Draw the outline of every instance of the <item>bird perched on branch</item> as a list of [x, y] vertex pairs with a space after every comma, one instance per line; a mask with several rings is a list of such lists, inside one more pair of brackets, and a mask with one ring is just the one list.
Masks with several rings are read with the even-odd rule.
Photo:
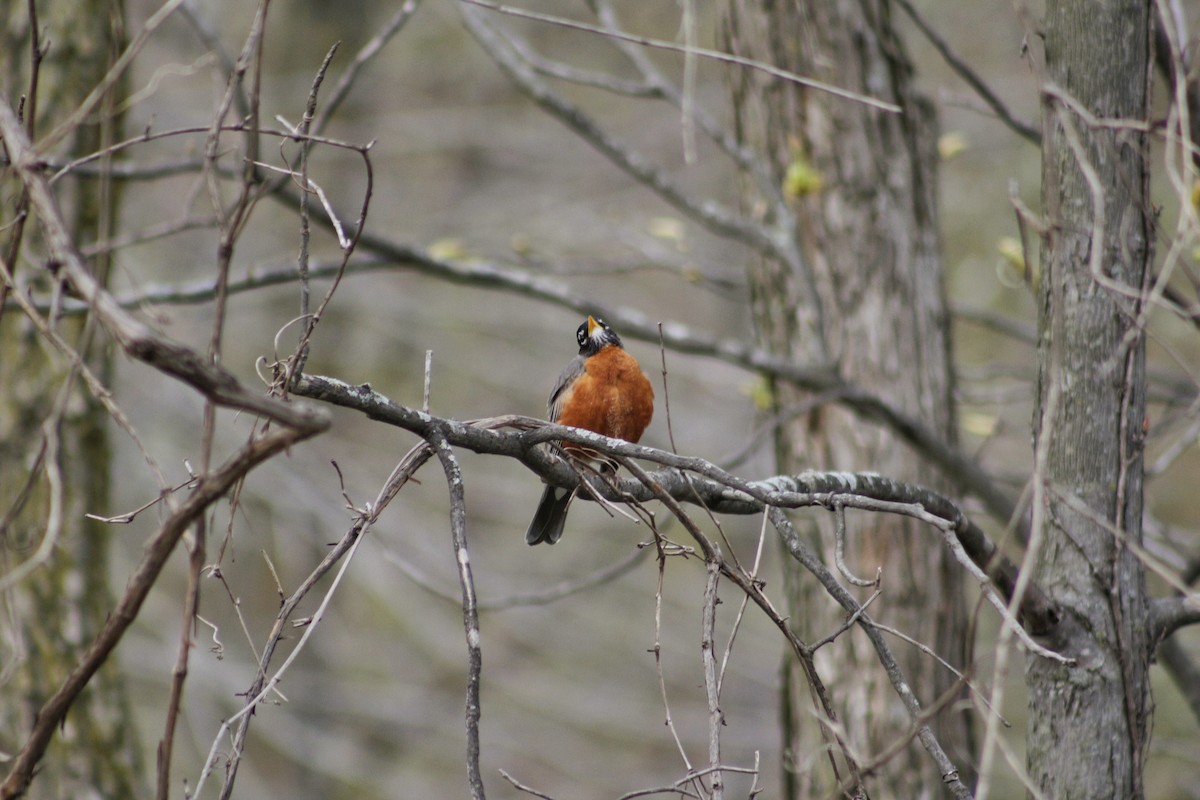
[[[626, 351], [618, 334], [602, 320], [590, 316], [577, 328], [578, 355], [564, 369], [554, 386], [548, 404], [550, 421], [564, 425], [581, 428], [609, 437], [636, 443], [650, 422], [653, 414], [654, 393], [651, 383], [634, 357]], [[562, 537], [567, 512], [575, 491], [547, 485], [526, 535], [526, 542], [530, 545], [542, 543], [554, 544]], [[564, 449], [573, 456], [589, 460], [596, 456], [580, 445], [563, 443]]]

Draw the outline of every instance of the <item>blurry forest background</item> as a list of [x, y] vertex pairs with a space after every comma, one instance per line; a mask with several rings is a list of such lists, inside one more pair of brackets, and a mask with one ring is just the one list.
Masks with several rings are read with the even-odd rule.
[[[702, 336], [752, 343], [746, 247], [703, 229], [618, 168], [520, 92], [466, 29], [460, 4], [291, 1], [270, 4], [263, 30], [260, 125], [280, 131], [299, 124], [326, 53], [339, 41], [316, 101], [318, 120], [353, 60], [401, 14], [406, 20], [363, 67], [320, 135], [369, 148], [371, 193], [365, 233], [462, 268], [457, 274], [359, 250], [315, 330], [305, 371], [369, 386], [404, 405], [421, 407], [428, 363], [430, 412], [445, 417], [544, 416], [547, 390], [575, 350], [573, 331], [589, 309], [608, 317], [655, 382], [659, 406], [643, 444], [705, 458], [751, 480], [774, 474], [760, 377], [726, 360], [669, 349], [643, 333], [679, 322]], [[557, 797], [611, 797], [670, 784], [707, 759], [708, 713], [699, 654], [704, 561], [669, 558], [658, 609], [659, 573], [644, 527], [577, 502], [560, 545], [528, 549], [521, 538], [542, 486], [519, 462], [461, 451], [472, 567], [480, 604], [482, 776], [493, 797], [523, 797], [511, 780]], [[254, 713], [233, 796], [311, 798], [464, 797], [466, 649], [445, 482], [434, 463], [401, 491], [363, 540], [335, 587], [328, 573], [294, 613], [301, 620], [329, 604], [278, 688]], [[267, 461], [207, 517], [198, 616], [174, 733], [170, 794], [184, 797], [216, 754], [203, 796], [216, 797], [233, 740], [221, 724], [240, 710], [283, 596], [290, 595], [352, 524], [354, 506], [369, 504], [417, 438], [348, 410], [331, 409], [332, 429]], [[229, 71], [266, 3], [184, 2], [147, 37], [113, 97], [88, 115], [121, 117], [123, 137], [148, 137], [114, 156], [113, 168], [157, 173], [112, 183], [113, 218], [95, 228], [111, 247], [108, 287], [157, 330], [204, 353], [212, 336], [220, 237], [200, 168]], [[896, 13], [923, 92], [936, 102], [940, 123], [942, 228], [963, 444], [1004, 485], [1018, 491], [1030, 472], [1036, 307], [1026, 279], [1013, 199], [1039, 205], [1040, 150], [994, 118], [905, 14]], [[69, 752], [98, 735], [119, 743], [112, 782], [148, 797], [180, 649], [190, 569], [187, 548], [178, 548], [90, 693], [114, 691], [130, 725], [68, 713], [30, 795], [87, 797], [95, 779], [71, 770]], [[729, 71], [748, 68], [646, 47], [640, 51], [681, 90], [687, 108], [562, 81], [555, 88], [694, 196], [740, 206], [738, 170], [686, 118], [690, 107], [731, 126]], [[265, 196], [247, 204], [229, 266], [231, 283], [280, 274], [286, 278], [227, 296], [220, 363], [251, 388], [296, 346], [300, 299], [293, 273], [303, 238], [296, 203]], [[56, 548], [72, 554], [57, 591], [77, 597], [94, 567], [117, 597], [168, 511], [161, 503], [122, 523], [81, 523], [81, 512], [113, 518], [153, 502], [160, 492], [139, 448], [116, 424], [104, 423], [112, 472], [89, 506], [70, 508]], [[752, 769], [765, 798], [782, 795], [780, 687], [785, 645], [768, 620], [751, 609], [740, 624], [722, 684], [724, 762]], [[1039, 93], [1023, 51], [1036, 10], [1022, 4], [921, 1], [916, 8], [1017, 116], [1037, 126]], [[172, 486], [206, 462], [205, 401], [192, 389], [118, 353], [101, 378]], [[1183, 570], [1198, 554], [1194, 500], [1200, 465], [1194, 412], [1149, 452], [1147, 549], [1166, 566]], [[1174, 683], [1155, 669], [1147, 796], [1200, 797], [1196, 721]], [[488, 22], [515, 31], [547, 61], [634, 79], [622, 48], [598, 34], [489, 12]], [[719, 3], [614, 2], [623, 27], [647, 38], [718, 48]], [[320, 143], [310, 149], [307, 171], [351, 232], [369, 185], [361, 152]], [[39, 391], [16, 377], [18, 342], [63, 375], [68, 363], [39, 345], [10, 296], [0, 322], [1, 434], [42, 421], [14, 418], [20, 395]], [[1200, 340], [1187, 322], [1162, 314], [1152, 318], [1148, 370], [1195, 398]], [[0, 628], [0, 703], [14, 704], [40, 666], [12, 630], [43, 612], [9, 601]], [[81, 10], [72, 2], [38, 3], [49, 72], [64, 58]], [[313, 309], [324, 295], [340, 256], [335, 234], [314, 222], [310, 244]], [[212, 464], [241, 447], [257, 423], [251, 414], [213, 412]], [[7, 514], [32, 467], [36, 438], [0, 458], [0, 496]], [[5, 531], [5, 573], [37, 558], [45, 529], [15, 524]], [[1012, 747], [1023, 748], [1024, 699], [1020, 667], [1010, 670], [1002, 709]], [[24, 2], [8, 9], [10, 72], [29, 80]], [[96, 3], [89, 25], [117, 24], [127, 44], [161, 6], [130, 0], [119, 25]], [[976, 613], [975, 675], [990, 686], [995, 613]], [[723, 516], [722, 531], [743, 558], [753, 558], [763, 520]], [[70, 617], [48, 628], [46, 648], [81, 646], [100, 622]], [[75, 298], [55, 295], [47, 276], [19, 262], [17, 284], [71, 312]], [[300, 148], [263, 136], [258, 159], [276, 169], [297, 165]], [[1020, 776], [1002, 761], [991, 776], [993, 797], [1024, 797]], [[778, 547], [769, 536], [760, 558], [768, 595], [781, 588]], [[103, 484], [87, 454], [71, 452], [64, 479]], [[596, 23], [584, 3], [541, 2], [524, 7]], [[8, 242], [20, 194], [6, 185], [0, 219]], [[10, 707], [0, 747], [10, 757], [23, 743]], [[730, 594], [721, 610], [719, 656], [741, 598]], [[80, 324], [68, 338], [102, 352], [113, 345]], [[1176, 187], [1154, 184], [1166, 220], [1176, 216]], [[290, 626], [273, 663], [281, 664], [308, 629]], [[1175, 635], [1199, 659], [1200, 630]], [[966, 505], [999, 540], [1005, 525]], [[750, 776], [729, 777], [738, 797], [750, 792]], [[44, 414], [84, 415], [81, 400]], [[62, 122], [69, 107], [39, 123], [43, 134]], [[12, 101], [25, 87], [11, 78], [4, 88]], [[195, 132], [156, 139], [151, 134], [188, 128]]]

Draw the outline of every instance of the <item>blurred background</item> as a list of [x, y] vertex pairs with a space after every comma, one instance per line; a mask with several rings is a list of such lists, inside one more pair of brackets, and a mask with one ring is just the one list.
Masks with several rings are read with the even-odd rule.
[[[368, 232], [453, 260], [503, 263], [553, 280], [596, 303], [738, 341], [754, 341], [743, 280], [748, 251], [691, 223], [519, 92], [465, 29], [457, 2], [427, 0], [361, 75], [324, 134], [346, 142], [375, 142]], [[542, 485], [513, 461], [462, 452], [472, 561], [481, 603], [483, 780], [496, 798], [521, 796], [499, 773], [555, 797], [611, 797], [668, 784], [707, 760], [707, 714], [699, 654], [703, 561], [676, 557], [666, 563], [656, 631], [657, 564], [649, 551], [612, 579], [543, 604], [521, 600], [628, 560], [649, 532], [588, 503], [576, 503], [561, 544], [531, 549], [522, 540]], [[352, 560], [322, 622], [280, 685], [282, 696], [256, 713], [234, 796], [314, 798], [465, 797], [464, 716], [466, 653], [443, 475], [432, 463], [394, 501]], [[224, 504], [212, 522], [209, 558], [221, 566], [202, 583], [201, 617], [185, 691], [174, 766], [175, 786], [194, 784], [209, 753], [230, 748], [220, 723], [239, 709], [282, 595], [290, 594], [352, 522], [341, 489], [359, 507], [372, 500], [415, 437], [335, 408], [333, 429], [253, 472], [232, 515]], [[1035, 309], [1019, 272], [1013, 194], [1038, 207], [1040, 152], [993, 118], [914, 28], [904, 23], [910, 53], [941, 118], [943, 227], [965, 441], [1000, 479], [1021, 487], [1029, 468]], [[402, 404], [421, 405], [426, 351], [432, 351], [431, 412], [456, 418], [545, 414], [546, 396], [561, 367], [574, 355], [579, 312], [519, 293], [455, 283], [399, 266], [343, 279], [315, 336], [307, 371], [370, 386]], [[676, 353], [625, 337], [659, 392], [656, 419], [642, 442], [669, 450], [668, 417], [678, 451], [728, 465], [759, 429], [755, 376], [723, 362]], [[277, 128], [300, 120], [314, 76], [330, 46], [341, 41], [322, 94], [395, 12], [398, 4], [294, 0], [270, 6], [263, 70], [263, 123]], [[759, 772], [764, 798], [780, 787], [779, 676], [784, 643], [753, 609], [740, 622], [723, 684], [724, 760]], [[127, 131], [208, 125], [225, 85], [219, 57], [180, 13], [151, 37], [133, 72]], [[738, 171], [701, 136], [689, 161], [682, 114], [669, 104], [559, 82], [556, 88], [694, 195], [738, 206]], [[917, 7], [1019, 117], [1038, 125], [1038, 92], [1021, 50], [1026, 27], [1012, 6], [923, 0]], [[178, 644], [187, 557], [179, 552], [115, 656], [132, 682], [146, 762], [152, 764]], [[183, 481], [200, 445], [202, 406], [192, 390], [119, 357], [116, 397], [172, 480]], [[229, 301], [224, 366], [256, 384], [255, 359], [289, 353], [300, 305], [295, 284], [236, 294]], [[112, 282], [118, 295], [211, 278], [217, 239], [201, 226], [119, 250]], [[1147, 787], [1153, 798], [1200, 797], [1196, 724], [1169, 681], [1159, 679]], [[1158, 555], [1175, 567], [1196, 550], [1193, 497], [1200, 461], [1194, 440], [1147, 490]], [[264, 198], [234, 253], [235, 276], [294, 264], [300, 241], [296, 210]], [[211, 213], [198, 177], [184, 174], [124, 192], [121, 228], [139, 231]], [[547, 59], [630, 78], [629, 62], [603, 37], [532, 21], [499, 17]], [[626, 29], [651, 38], [682, 41], [684, 8], [693, 13], [695, 43], [714, 48], [721, 4], [625, 1], [613, 3]], [[345, 150], [316, 147], [309, 171], [350, 226], [367, 186], [361, 159]], [[1194, 330], [1166, 317], [1152, 323], [1151, 364], [1164, 379], [1195, 385], [1200, 347]], [[122, 514], [156, 496], [138, 452], [118, 431], [113, 505], [98, 514]], [[210, 27], [225, 53], [237, 56], [257, 8], [228, 0], [196, 0], [190, 13]], [[203, 348], [212, 326], [212, 303], [150, 305], [142, 311], [172, 338]], [[123, 587], [159, 517], [152, 511], [115, 530], [114, 588]], [[691, 102], [718, 120], [730, 121], [725, 65], [698, 60]], [[149, 164], [203, 153], [200, 134], [140, 144], [129, 157]], [[756, 551], [761, 519], [721, 518], [722, 529], [744, 560]], [[1024, 730], [1020, 670], [1014, 671], [1002, 710], [1019, 754]], [[222, 411], [217, 460], [244, 441], [253, 421]], [[769, 438], [736, 462], [736, 473], [753, 480], [773, 474]], [[720, 653], [732, 631], [741, 598], [726, 586], [718, 624]], [[986, 611], [978, 635], [979, 675], [990, 676], [992, 613]], [[645, 51], [670, 79], [684, 82], [684, 59], [675, 52]], [[768, 540], [761, 556], [768, 592], [780, 590], [777, 547]], [[590, 20], [583, 3], [530, 2], [522, 7]], [[1012, 770], [1000, 770], [995, 797], [1025, 796]], [[334, 237], [318, 228], [311, 245], [315, 259], [336, 257]], [[331, 584], [328, 576], [297, 613], [311, 616]], [[133, 0], [130, 17], [145, 20], [158, 6]], [[729, 782], [734, 797], [747, 794], [752, 779], [740, 775]], [[296, 628], [275, 657], [280, 664], [303, 632]], [[1178, 634], [1200, 656], [1200, 631]], [[283, 165], [272, 142], [261, 158]], [[661, 672], [652, 651], [661, 640]]]

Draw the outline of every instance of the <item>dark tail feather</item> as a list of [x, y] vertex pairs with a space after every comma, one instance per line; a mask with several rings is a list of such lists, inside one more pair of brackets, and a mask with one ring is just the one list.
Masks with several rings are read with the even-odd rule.
[[562, 536], [568, 509], [574, 493], [566, 489], [547, 485], [526, 534], [526, 544], [534, 545], [544, 542], [548, 544], [555, 544]]

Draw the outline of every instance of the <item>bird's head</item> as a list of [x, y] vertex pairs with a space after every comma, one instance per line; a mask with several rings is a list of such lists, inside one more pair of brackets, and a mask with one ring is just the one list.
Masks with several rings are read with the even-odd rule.
[[585, 357], [596, 354], [608, 345], [623, 346], [620, 338], [610, 326], [601, 319], [589, 315], [587, 319], [577, 328], [576, 336], [580, 355]]

